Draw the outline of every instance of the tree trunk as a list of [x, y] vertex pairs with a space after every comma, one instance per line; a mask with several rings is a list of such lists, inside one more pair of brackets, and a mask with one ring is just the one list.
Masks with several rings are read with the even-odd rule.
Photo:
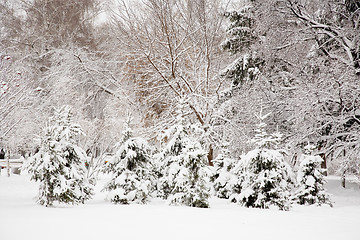
[[212, 163], [213, 157], [213, 148], [211, 144], [209, 146], [209, 151], [207, 156], [208, 160], [208, 162], [209, 166], [213, 166], [213, 161]]
[[327, 176], [327, 166], [326, 157], [325, 153], [321, 153], [323, 154], [320, 154], [320, 156], [323, 160], [321, 164], [321, 168], [324, 169], [323, 174], [325, 176]]
[[10, 177], [10, 151], [8, 151], [7, 164], [7, 176]]

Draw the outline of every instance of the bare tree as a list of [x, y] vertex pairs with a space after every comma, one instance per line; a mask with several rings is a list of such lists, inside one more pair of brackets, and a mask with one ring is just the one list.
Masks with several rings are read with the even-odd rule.
[[[223, 10], [219, 1], [214, 0], [204, 1], [179, 1], [150, 0], [139, 3], [135, 8], [121, 0], [119, 10], [113, 13], [113, 24], [120, 46], [126, 46], [127, 53], [123, 57], [127, 60], [128, 71], [127, 75], [135, 84], [138, 99], [144, 104], [145, 120], [151, 124], [160, 120], [171, 121], [174, 108], [180, 98], [191, 98], [188, 105], [190, 113], [189, 117], [203, 126], [207, 130], [212, 108], [212, 101], [223, 84], [218, 77], [221, 53], [219, 47], [222, 36]], [[212, 147], [209, 143], [209, 162], [212, 158]]]
[[[11, 65], [11, 70], [1, 69], [7, 76], [4, 81], [8, 81], [14, 76], [18, 77], [17, 72], [21, 73], [20, 87], [29, 90], [23, 95], [28, 101], [22, 101], [21, 106], [22, 111], [13, 111], [13, 115], [10, 119], [15, 120], [21, 117], [22, 123], [12, 130], [12, 134], [18, 138], [13, 140], [19, 142], [24, 137], [30, 144], [34, 133], [37, 133], [45, 122], [52, 109], [60, 104], [66, 104], [81, 105], [79, 115], [92, 120], [103, 117], [102, 109], [107, 101], [106, 92], [108, 85], [104, 80], [103, 73], [98, 72], [99, 68], [92, 68], [103, 56], [96, 51], [96, 44], [93, 21], [98, 13], [99, 2], [95, 0], [83, 0], [79, 1], [67, 0], [63, 1], [55, 0], [46, 1], [42, 0], [30, 1], [26, 0], [12, 1], [0, 0], [0, 6], [1, 35], [6, 37], [0, 39], [0, 45], [2, 49], [1, 56], [11, 56]], [[6, 101], [3, 106], [11, 109], [15, 101]], [[23, 113], [23, 109], [27, 109], [27, 114]], [[71, 96], [65, 96], [67, 92]]]
[[16, 70], [14, 61], [11, 56], [7, 55], [0, 55], [0, 80], [1, 78], [0, 87], [0, 135], [0, 139], [4, 138], [22, 119], [14, 119], [13, 117], [14, 113], [23, 102], [26, 97], [26, 83], [22, 77], [23, 73], [19, 70]]
[[313, 11], [307, 7], [306, 1], [300, 1], [286, 0], [286, 7], [291, 14], [303, 23], [312, 34], [316, 40], [322, 52], [330, 58], [340, 62], [354, 69], [356, 74], [360, 76], [360, 3], [355, 0], [333, 1], [318, 1], [318, 3], [322, 8], [321, 10]]
[[[244, 63], [241, 57], [252, 52], [263, 62], [256, 77], [252, 79], [248, 78], [245, 72], [250, 68], [254, 69], [253, 64], [248, 60], [246, 65], [240, 63], [240, 68], [232, 67], [224, 77], [235, 82], [236, 91], [231, 92], [229, 100], [222, 104], [224, 124], [229, 129], [242, 128], [245, 134], [237, 138], [246, 140], [252, 121], [250, 117], [255, 106], [261, 104], [265, 110], [272, 113], [269, 127], [277, 129], [284, 133], [284, 145], [289, 150], [290, 156], [295, 162], [297, 153], [309, 142], [316, 144], [318, 148], [318, 153], [328, 161], [328, 166], [333, 173], [345, 168], [347, 172], [353, 172], [360, 160], [356, 157], [358, 150], [357, 145], [360, 137], [358, 133], [360, 127], [359, 116], [360, 111], [359, 98], [358, 70], [357, 63], [359, 34], [358, 25], [358, 3], [354, 1], [287, 1], [268, 0], [264, 1], [249, 1], [248, 12], [244, 12], [240, 9], [232, 16], [238, 18], [240, 24], [232, 23], [238, 29], [229, 33], [235, 33], [235, 37], [230, 39], [240, 39], [234, 44], [235, 48], [242, 38], [250, 35], [242, 34], [241, 30], [253, 34], [250, 45], [242, 44], [239, 49], [237, 57]], [[235, 143], [238, 149], [246, 147], [244, 143]], [[351, 159], [351, 163], [342, 164], [344, 159]], [[243, 81], [251, 84], [238, 84]], [[236, 137], [231, 135], [232, 130], [227, 136]]]
[[[359, 82], [360, 70], [360, 5], [358, 1], [349, 0], [339, 1], [318, 1], [312, 2], [287, 0], [282, 2], [279, 9], [288, 18], [296, 22], [297, 33], [298, 39], [304, 39], [308, 41], [306, 56], [297, 67], [301, 66], [291, 78], [298, 83], [293, 85], [296, 89], [291, 92], [297, 95], [302, 94], [302, 106], [297, 105], [298, 112], [303, 114], [304, 123], [297, 121], [297, 128], [303, 133], [302, 138], [317, 142], [319, 152], [326, 160], [330, 160], [330, 166], [333, 171], [339, 171], [343, 174], [352, 172], [358, 175], [357, 167], [360, 160], [356, 157], [359, 151], [357, 146], [360, 138], [358, 132], [360, 128], [360, 95]], [[296, 43], [292, 43], [283, 45], [284, 49], [289, 48], [291, 44], [298, 45], [304, 41], [300, 40]], [[300, 116], [298, 113], [293, 116]]]

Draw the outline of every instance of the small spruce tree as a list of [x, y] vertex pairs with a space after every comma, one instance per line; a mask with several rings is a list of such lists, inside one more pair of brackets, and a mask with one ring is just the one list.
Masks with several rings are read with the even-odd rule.
[[86, 172], [85, 163], [87, 158], [85, 152], [77, 144], [76, 137], [83, 134], [80, 126], [72, 122], [71, 108], [68, 106], [63, 106], [62, 108], [56, 109], [54, 115], [50, 120], [50, 125], [44, 129], [44, 135], [41, 139], [40, 148], [38, 153], [31, 157], [24, 163], [23, 168], [31, 174], [31, 180], [40, 181], [39, 194], [36, 201], [42, 205], [52, 206], [54, 202], [76, 204], [82, 203], [92, 197], [93, 193], [93, 189], [86, 177]]
[[213, 160], [214, 166], [214, 171], [210, 179], [213, 184], [214, 193], [216, 197], [227, 199], [232, 195], [234, 189], [237, 182], [237, 177], [232, 172], [233, 169], [236, 163], [235, 160], [229, 157], [230, 153], [226, 148], [223, 148], [218, 156]]
[[297, 202], [302, 205], [307, 205], [318, 204], [316, 205], [327, 204], [332, 206], [329, 195], [324, 187], [326, 181], [322, 172], [321, 168], [321, 164], [323, 160], [320, 156], [311, 155], [311, 150], [314, 148], [310, 145], [305, 147], [305, 153], [300, 158], [300, 166], [297, 175], [297, 189], [295, 193], [295, 198]]
[[209, 181], [209, 170], [207, 167], [207, 153], [202, 147], [200, 142], [194, 137], [190, 135], [199, 129], [193, 125], [186, 125], [183, 117], [186, 101], [180, 100], [179, 108], [177, 111], [177, 116], [176, 123], [166, 131], [163, 139], [166, 143], [166, 145], [158, 155], [159, 171], [162, 175], [159, 180], [158, 185], [158, 195], [163, 198], [168, 200], [173, 205], [184, 205], [194, 207], [206, 208], [210, 206], [208, 202], [210, 188]]
[[235, 167], [233, 173], [239, 176], [240, 193], [236, 193], [230, 197], [231, 200], [247, 207], [264, 208], [268, 208], [271, 206], [276, 206], [282, 210], [288, 210], [290, 206], [290, 197], [293, 184], [291, 167], [284, 161], [283, 153], [277, 146], [281, 138], [281, 134], [277, 133], [273, 134], [267, 134], [265, 130], [266, 125], [263, 120], [269, 115], [261, 116], [257, 117], [261, 120], [253, 140], [253, 142], [256, 146], [255, 149], [242, 156], [241, 159]]
[[112, 173], [112, 179], [105, 185], [104, 190], [109, 192], [107, 197], [111, 202], [121, 204], [128, 204], [132, 202], [137, 203], [145, 203], [149, 200], [154, 189], [154, 168], [151, 162], [151, 149], [146, 140], [140, 137], [133, 137], [132, 131], [130, 127], [131, 118], [129, 117], [127, 121], [127, 125], [125, 130], [122, 135], [122, 139], [118, 145], [118, 149], [112, 161], [107, 164], [105, 171], [106, 172]]

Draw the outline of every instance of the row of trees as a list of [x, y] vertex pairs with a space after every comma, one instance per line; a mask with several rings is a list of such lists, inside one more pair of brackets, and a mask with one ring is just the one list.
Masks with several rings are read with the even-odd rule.
[[[253, 149], [250, 143], [257, 121], [253, 114], [261, 107], [267, 112], [273, 112], [268, 118], [267, 131], [282, 131], [283, 137], [280, 146], [289, 152], [290, 164], [299, 165], [301, 151], [308, 142], [316, 146], [313, 153], [323, 156], [331, 173], [360, 175], [359, 158], [359, 57], [359, 37], [360, 6], [357, 0], [299, 0], [262, 0], [226, 1], [222, 0], [184, 1], [151, 0], [141, 1], [119, 1], [110, 7], [95, 0], [58, 0], [12, 1], [0, 0], [0, 23], [1, 74], [7, 90], [0, 93], [1, 144], [9, 147], [35, 149], [37, 144], [29, 144], [33, 134], [39, 132], [50, 115], [53, 107], [65, 104], [80, 106], [75, 113], [87, 136], [79, 139], [87, 154], [93, 157], [91, 164], [95, 164], [101, 155], [112, 150], [112, 146], [122, 137], [117, 129], [125, 125], [125, 108], [132, 112], [136, 132], [155, 144], [160, 145], [155, 134], [173, 125], [175, 121], [175, 111], [180, 99], [186, 98], [190, 111], [184, 118], [193, 124], [197, 123], [203, 131], [202, 145], [207, 153], [208, 165], [226, 148], [231, 158], [239, 159], [242, 153]], [[100, 23], [97, 19], [101, 11], [106, 11], [107, 18]]]
[[241, 145], [247, 141], [251, 127], [254, 123], [249, 114], [260, 105], [273, 114], [270, 121], [270, 129], [278, 129], [284, 134], [285, 146], [293, 156], [292, 164], [298, 164], [299, 149], [310, 142], [316, 146], [315, 153], [321, 155], [332, 173], [351, 174], [359, 175], [359, 159], [353, 156], [358, 155], [359, 139], [359, 70], [359, 26], [360, 16], [358, 1], [288, 1], [251, 1], [241, 9], [227, 14], [230, 21], [227, 32], [228, 37], [221, 46], [235, 56], [235, 61], [222, 72], [222, 76], [232, 82], [232, 86], [224, 97], [224, 102], [220, 109], [227, 106], [227, 111], [222, 112], [223, 119], [220, 123], [225, 123], [225, 128], [229, 129], [228, 136], [237, 132], [232, 126], [239, 127], [234, 122], [240, 122], [244, 131], [241, 143], [234, 149], [245, 149]]
[[[266, 116], [259, 116], [260, 123], [253, 141], [256, 147], [236, 161], [225, 154], [219, 156], [215, 161], [215, 167], [208, 167], [207, 162], [207, 153], [199, 139], [203, 132], [199, 127], [186, 122], [184, 116], [189, 105], [183, 98], [176, 114], [177, 121], [173, 126], [166, 130], [162, 136], [163, 146], [157, 150], [152, 147], [142, 137], [134, 137], [130, 126], [132, 118], [128, 118], [127, 127], [122, 134], [122, 139], [115, 147], [117, 151], [110, 161], [101, 165], [98, 171], [111, 174], [111, 179], [102, 190], [108, 191], [108, 200], [114, 203], [122, 204], [137, 203], [146, 203], [153, 197], [159, 197], [165, 199], [172, 205], [182, 205], [205, 208], [209, 207], [208, 200], [212, 189], [215, 195], [219, 197], [229, 199], [247, 207], [267, 208], [275, 206], [282, 210], [288, 210], [292, 202], [296, 202], [300, 204], [331, 204], [329, 197], [324, 188], [325, 179], [320, 169], [321, 158], [317, 156], [310, 156], [311, 148], [307, 149], [307, 155], [303, 155], [296, 182], [291, 168], [285, 161], [284, 154], [277, 146], [281, 136], [277, 134], [270, 135], [266, 133], [264, 120]], [[50, 119], [49, 126], [45, 128], [38, 153], [25, 162], [23, 169], [28, 171], [31, 175], [31, 179], [40, 182], [38, 201], [41, 205], [52, 206], [54, 202], [78, 204], [91, 198], [96, 178], [90, 177], [85, 173], [91, 169], [85, 168], [88, 158], [83, 150], [76, 143], [76, 137], [82, 134], [80, 126], [72, 122], [70, 108], [66, 106], [54, 112], [54, 117]]]

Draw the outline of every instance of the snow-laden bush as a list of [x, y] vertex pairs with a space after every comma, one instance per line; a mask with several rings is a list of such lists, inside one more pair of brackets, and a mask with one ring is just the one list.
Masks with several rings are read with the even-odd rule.
[[231, 155], [224, 148], [221, 153], [213, 160], [214, 167], [214, 171], [210, 179], [213, 185], [214, 194], [218, 197], [227, 199], [231, 196], [238, 181], [238, 179], [236, 175], [232, 173], [232, 171], [236, 163], [235, 160], [228, 156]]
[[288, 164], [285, 163], [283, 156], [284, 155], [277, 150], [265, 149], [256, 149], [251, 151], [242, 157], [239, 163], [235, 168], [235, 172], [237, 172], [239, 176], [240, 193], [231, 196], [231, 200], [247, 207], [268, 208], [273, 205], [282, 210], [288, 210], [290, 206], [290, 200], [292, 187], [291, 170]]
[[276, 206], [282, 210], [288, 210], [290, 206], [290, 199], [293, 186], [293, 182], [292, 178], [293, 174], [289, 165], [285, 162], [283, 153], [277, 146], [281, 138], [281, 134], [267, 134], [265, 130], [266, 125], [263, 121], [267, 116], [260, 116], [260, 123], [256, 132], [257, 132], [253, 140], [256, 146], [256, 148], [241, 157], [241, 159], [235, 167], [233, 172], [239, 177], [238, 187], [241, 192], [237, 193], [238, 188], [234, 190], [234, 194], [230, 197], [231, 201], [236, 202], [247, 207], [268, 208], [271, 206]]
[[54, 202], [77, 204], [82, 203], [92, 197], [93, 191], [92, 187], [89, 183], [85, 176], [86, 171], [85, 164], [87, 158], [85, 152], [76, 143], [76, 137], [83, 133], [79, 125], [72, 123], [70, 107], [65, 106], [55, 111], [54, 116], [50, 120], [50, 125], [44, 129], [44, 135], [41, 139], [40, 149], [38, 153], [28, 159], [24, 164], [23, 169], [28, 171], [31, 175], [31, 179], [40, 182], [39, 193], [37, 200], [41, 205], [52, 206]]
[[308, 205], [315, 204], [319, 205], [324, 204], [328, 204], [332, 206], [329, 195], [324, 187], [326, 181], [322, 172], [321, 168], [321, 164], [323, 160], [320, 156], [314, 156], [307, 154], [303, 154], [300, 158], [300, 166], [297, 175], [297, 189], [295, 195], [295, 199], [297, 203], [302, 204]]
[[177, 122], [165, 132], [163, 139], [165, 146], [158, 155], [159, 172], [161, 176], [158, 182], [158, 196], [168, 200], [173, 205], [184, 205], [194, 207], [200, 207], [205, 208], [209, 207], [208, 199], [210, 194], [210, 186], [209, 181], [210, 171], [207, 165], [207, 153], [203, 148], [201, 144], [196, 138], [190, 135], [200, 129], [184, 123], [183, 113], [186, 102], [182, 101], [177, 112]]
[[123, 133], [122, 139], [118, 145], [118, 149], [112, 160], [107, 165], [105, 168], [105, 172], [112, 173], [111, 179], [104, 188], [104, 190], [109, 192], [107, 198], [109, 200], [114, 203], [124, 204], [128, 204], [132, 202], [137, 203], [146, 203], [154, 190], [154, 168], [151, 162], [151, 155], [152, 151], [146, 140], [140, 137], [132, 137], [132, 131], [128, 125], [126, 129]]

